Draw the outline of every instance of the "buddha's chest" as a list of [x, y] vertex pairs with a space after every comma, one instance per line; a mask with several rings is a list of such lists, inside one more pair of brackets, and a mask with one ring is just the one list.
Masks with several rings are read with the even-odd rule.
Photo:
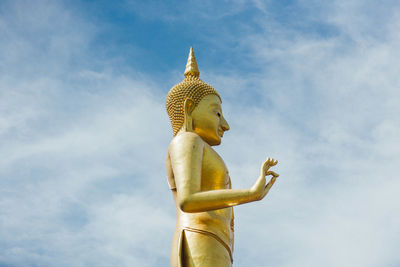
[[208, 146], [205, 146], [203, 153], [202, 169], [201, 178], [201, 190], [209, 190], [224, 189], [231, 188], [229, 173], [227, 167], [222, 159], [215, 150]]

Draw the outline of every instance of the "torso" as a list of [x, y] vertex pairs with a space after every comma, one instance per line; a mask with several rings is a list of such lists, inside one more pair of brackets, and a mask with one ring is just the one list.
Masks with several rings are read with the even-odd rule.
[[[232, 250], [233, 244], [233, 208], [226, 208], [203, 212], [191, 213], [183, 212], [179, 207], [177, 200], [177, 194], [171, 165], [168, 156], [167, 158], [167, 166], [168, 180], [173, 193], [177, 212], [177, 217], [176, 234], [185, 228], [191, 228], [208, 232], [216, 235], [224, 241]], [[201, 191], [217, 190], [222, 189], [231, 189], [231, 183], [227, 167], [222, 159], [212, 147], [205, 143], [203, 153], [201, 176]]]

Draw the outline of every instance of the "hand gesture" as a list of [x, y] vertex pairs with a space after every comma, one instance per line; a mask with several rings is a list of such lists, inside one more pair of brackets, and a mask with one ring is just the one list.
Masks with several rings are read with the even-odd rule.
[[[267, 159], [263, 164], [261, 168], [260, 175], [260, 176], [256, 182], [250, 190], [251, 194], [254, 196], [255, 200], [260, 200], [264, 198], [272, 186], [275, 182], [277, 177], [279, 177], [279, 174], [269, 170], [271, 166], [275, 166], [278, 162], [278, 161], [272, 158], [267, 158]], [[269, 175], [272, 175], [272, 177], [268, 183], [266, 185], [266, 179], [265, 177]]]

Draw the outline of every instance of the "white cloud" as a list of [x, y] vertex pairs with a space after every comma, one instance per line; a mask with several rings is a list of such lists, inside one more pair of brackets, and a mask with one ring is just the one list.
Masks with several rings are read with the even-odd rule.
[[[365, 15], [362, 22], [353, 24], [353, 17], [342, 13], [354, 15], [364, 11], [365, 5], [361, 2], [351, 1], [352, 8], [334, 10], [327, 22], [337, 28], [338, 34], [322, 39], [281, 27], [278, 31], [268, 36], [259, 32], [243, 39], [242, 45], [248, 48], [262, 71], [251, 76], [242, 91], [234, 89], [238, 101], [251, 87], [261, 91], [256, 106], [248, 106], [237, 111], [239, 103], [227, 104], [231, 119], [231, 133], [226, 134], [225, 144], [232, 147], [222, 149], [233, 177], [234, 184], [249, 185], [255, 178], [263, 156], [275, 156], [280, 162], [276, 168], [281, 176], [265, 202], [237, 208], [237, 266], [272, 266], [390, 266], [398, 264], [400, 259], [395, 251], [397, 231], [400, 198], [393, 188], [399, 188], [396, 169], [400, 162], [399, 149], [399, 109], [395, 104], [399, 101], [399, 71], [397, 62], [399, 41], [395, 32], [399, 21], [395, 8], [383, 19], [378, 21]], [[232, 98], [229, 86], [224, 85], [227, 96]], [[235, 180], [235, 176], [244, 177], [245, 182]], [[376, 35], [373, 31], [378, 28], [385, 30]], [[239, 79], [239, 84], [246, 84], [243, 79]], [[367, 31], [374, 22], [374, 29]], [[246, 100], [242, 105], [249, 105]]]
[[[0, 77], [1, 110], [0, 129], [1, 140], [0, 181], [0, 248], [0, 264], [21, 266], [39, 265], [44, 266], [116, 266], [151, 266], [161, 261], [168, 262], [169, 249], [161, 251], [159, 247], [169, 247], [173, 230], [174, 210], [168, 190], [163, 163], [167, 147], [161, 146], [169, 141], [171, 133], [163, 105], [163, 98], [154, 97], [155, 84], [145, 81], [138, 81], [113, 72], [98, 70], [97, 61], [87, 62], [87, 47], [97, 30], [95, 26], [85, 21], [65, 7], [51, 2], [41, 2], [34, 5], [17, 3], [4, 3], [9, 13], [3, 13], [1, 20], [2, 39], [0, 49], [9, 53], [1, 53], [2, 73]], [[153, 241], [144, 247], [143, 242], [149, 238]], [[82, 64], [75, 64], [77, 56]]]
[[[215, 86], [222, 94], [224, 112], [231, 126], [218, 150], [226, 161], [235, 187], [249, 187], [254, 181], [264, 157], [273, 156], [280, 161], [276, 169], [281, 176], [265, 201], [237, 207], [235, 266], [393, 266], [400, 262], [397, 251], [399, 218], [397, 166], [399, 162], [399, 67], [398, 9], [394, 2], [387, 16], [373, 17], [373, 9], [360, 1], [341, 2], [336, 1], [329, 5], [311, 5], [321, 11], [314, 19], [335, 29], [331, 35], [322, 37], [317, 34], [309, 34], [281, 24], [270, 17], [256, 17], [260, 31], [239, 32], [240, 46], [232, 50], [246, 51], [246, 57], [258, 70], [251, 74], [236, 73], [235, 69], [223, 74], [209, 75], [213, 70], [204, 70], [206, 81]], [[2, 13], [0, 20], [1, 39], [0, 50], [9, 52], [0, 54], [0, 237], [0, 263], [11, 265], [76, 266], [165, 266], [168, 262], [175, 212], [165, 178], [163, 160], [171, 134], [159, 84], [140, 74], [140, 79], [127, 77], [128, 74], [98, 68], [98, 60], [88, 60], [89, 44], [99, 29], [64, 6], [49, 1], [34, 6], [8, 3], [9, 14]], [[223, 14], [233, 15], [244, 4], [240, 2]], [[266, 12], [270, 3], [257, 1], [257, 5]], [[385, 14], [390, 8], [383, 8], [376, 14]], [[72, 63], [78, 57], [83, 64]]]

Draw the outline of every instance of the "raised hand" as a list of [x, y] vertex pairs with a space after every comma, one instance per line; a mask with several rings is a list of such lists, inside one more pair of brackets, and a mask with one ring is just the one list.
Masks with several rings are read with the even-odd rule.
[[[255, 199], [256, 200], [260, 200], [264, 198], [268, 192], [275, 182], [277, 177], [279, 177], [279, 174], [278, 174], [273, 171], [269, 171], [270, 167], [275, 166], [278, 162], [278, 161], [272, 158], [267, 158], [267, 159], [263, 164], [261, 168], [260, 175], [260, 176], [253, 186], [250, 190], [251, 194]], [[266, 179], [265, 177], [269, 175], [272, 175], [272, 177], [268, 183], [266, 185]]]

